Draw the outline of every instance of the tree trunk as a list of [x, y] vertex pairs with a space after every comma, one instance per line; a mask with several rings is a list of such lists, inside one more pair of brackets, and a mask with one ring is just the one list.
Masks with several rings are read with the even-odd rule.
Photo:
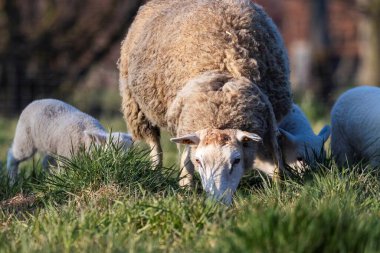
[[360, 68], [358, 81], [362, 85], [375, 85], [380, 86], [380, 0], [358, 0], [359, 7], [362, 11], [359, 28], [360, 44], [360, 49], [362, 57]]
[[310, 36], [311, 40], [311, 50], [312, 54], [311, 71], [312, 89], [315, 95], [320, 101], [330, 103], [329, 95], [335, 86], [333, 78], [332, 55], [331, 44], [329, 32], [328, 7], [328, 0], [310, 0], [311, 16], [311, 32]]
[[103, 60], [114, 46], [118, 47], [139, 7], [143, 4], [145, 0], [92, 0], [70, 1], [38, 0], [29, 1], [0, 0], [0, 46], [0, 115], [12, 115], [18, 113], [29, 103], [34, 99], [48, 96], [65, 97], [79, 84], [82, 78], [86, 76], [92, 67]]

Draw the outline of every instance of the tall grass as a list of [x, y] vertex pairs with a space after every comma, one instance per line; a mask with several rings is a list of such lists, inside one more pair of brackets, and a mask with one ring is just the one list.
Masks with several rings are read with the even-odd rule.
[[152, 169], [146, 150], [134, 148], [125, 153], [113, 146], [104, 148], [95, 148], [88, 152], [82, 151], [70, 160], [59, 158], [60, 172], [42, 173], [39, 164], [34, 165], [35, 172], [29, 174], [18, 184], [12, 188], [1, 185], [0, 238], [0, 252], [155, 252], [159, 251], [170, 252], [378, 252], [380, 248], [380, 190], [380, 183], [377, 171], [360, 166], [347, 169], [339, 169], [329, 159], [305, 174], [286, 179], [280, 186], [274, 185], [264, 176], [254, 172], [244, 177], [236, 195], [233, 206], [229, 207], [207, 200], [202, 191], [181, 189], [178, 185], [179, 170], [175, 168]]

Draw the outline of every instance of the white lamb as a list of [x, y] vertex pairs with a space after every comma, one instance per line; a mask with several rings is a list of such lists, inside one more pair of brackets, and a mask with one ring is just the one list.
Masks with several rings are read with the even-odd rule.
[[[296, 169], [302, 169], [305, 164], [312, 165], [317, 161], [324, 158], [325, 156], [324, 144], [329, 137], [331, 131], [328, 125], [324, 126], [318, 135], [315, 135], [309, 122], [306, 116], [301, 109], [294, 103], [291, 110], [279, 124], [279, 132], [280, 130], [279, 141], [285, 163]], [[257, 167], [261, 170], [269, 174], [273, 171], [274, 164], [268, 159], [269, 161], [256, 160], [255, 165]]]
[[371, 166], [376, 167], [380, 166], [380, 88], [376, 87], [363, 86], [348, 90], [339, 97], [333, 108], [331, 113], [332, 125], [332, 138], [331, 145], [332, 153], [338, 165], [343, 166], [351, 165], [356, 162], [364, 161], [368, 162]]
[[37, 100], [28, 105], [22, 112], [17, 125], [15, 135], [12, 146], [8, 152], [7, 169], [11, 184], [15, 182], [18, 172], [18, 167], [19, 163], [31, 157], [38, 151], [45, 155], [42, 166], [46, 169], [49, 162], [54, 160], [51, 155], [57, 155], [69, 158], [83, 146], [88, 149], [93, 142], [96, 145], [102, 145], [108, 143], [111, 137], [112, 143], [125, 149], [129, 148], [132, 144], [132, 138], [129, 134], [118, 132], [109, 134], [99, 122], [98, 120], [80, 111], [74, 107], [61, 101], [53, 99]]

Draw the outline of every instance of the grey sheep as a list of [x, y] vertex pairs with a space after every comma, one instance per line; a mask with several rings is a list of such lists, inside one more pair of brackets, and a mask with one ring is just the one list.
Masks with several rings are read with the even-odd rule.
[[19, 163], [33, 156], [36, 152], [40, 152], [45, 155], [43, 162], [43, 167], [46, 168], [49, 162], [53, 162], [53, 155], [63, 156], [69, 158], [83, 146], [87, 148], [90, 147], [92, 142], [98, 145], [106, 144], [110, 137], [115, 145], [120, 145], [128, 149], [132, 143], [132, 138], [130, 134], [115, 132], [110, 135], [96, 119], [80, 111], [74, 107], [61, 101], [53, 99], [37, 100], [28, 105], [22, 112], [18, 121], [12, 145], [8, 153], [7, 168], [11, 184], [15, 182], [18, 172], [18, 167]]
[[276, 136], [277, 131], [276, 122], [281, 120], [289, 111], [292, 103], [289, 78], [289, 64], [283, 41], [275, 25], [262, 8], [248, 0], [152, 0], [141, 7], [122, 44], [119, 63], [120, 77], [120, 91], [122, 98], [122, 107], [126, 121], [135, 138], [145, 140], [153, 150], [151, 154], [157, 165], [161, 165], [160, 127], [169, 130], [172, 135], [178, 136], [171, 141], [186, 145], [180, 164], [184, 167], [182, 185], [190, 183], [194, 170], [194, 163], [202, 178], [203, 186], [210, 195], [229, 203], [244, 171], [251, 167], [256, 153], [257, 143], [263, 140], [264, 148], [259, 150], [258, 157], [263, 150], [270, 153], [277, 168], [282, 167]]

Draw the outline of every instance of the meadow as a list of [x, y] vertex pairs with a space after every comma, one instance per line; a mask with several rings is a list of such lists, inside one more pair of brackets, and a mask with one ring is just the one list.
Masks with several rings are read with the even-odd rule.
[[[16, 120], [0, 118], [0, 160], [3, 164], [0, 180], [0, 252], [232, 252], [380, 252], [380, 178], [378, 172], [360, 164], [351, 168], [339, 168], [329, 159], [301, 175], [294, 175], [275, 185], [265, 176], [255, 171], [250, 172], [242, 181], [231, 208], [207, 199], [198, 185], [195, 189], [181, 189], [178, 185], [179, 169], [176, 163], [176, 147], [169, 143], [167, 134], [162, 135], [166, 158], [163, 170], [153, 170], [149, 160], [146, 147], [141, 144], [125, 153], [112, 146], [80, 153], [71, 160], [61, 158], [62, 168], [61, 173], [42, 174], [39, 156], [21, 165], [20, 181], [13, 187], [8, 186], [4, 167], [7, 150], [11, 142]], [[101, 119], [104, 125], [115, 130], [125, 130], [125, 124], [120, 117]], [[318, 113], [308, 110], [308, 104], [302, 104], [304, 108], [318, 130], [327, 119], [318, 117]]]

